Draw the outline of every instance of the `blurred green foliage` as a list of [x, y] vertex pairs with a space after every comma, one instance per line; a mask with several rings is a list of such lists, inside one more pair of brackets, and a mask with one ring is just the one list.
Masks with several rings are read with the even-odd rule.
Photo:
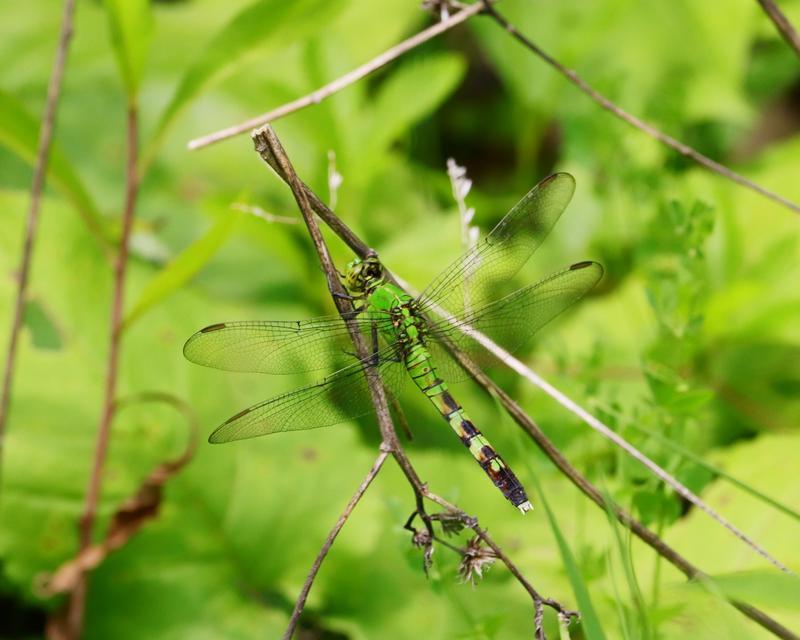
[[[605, 264], [607, 276], [592, 297], [547, 328], [524, 357], [553, 383], [584, 404], [787, 563], [800, 568], [797, 521], [680, 454], [682, 447], [791, 508], [800, 500], [800, 257], [797, 216], [694, 165], [602, 111], [488, 20], [478, 17], [324, 102], [280, 121], [276, 127], [302, 178], [326, 198], [329, 150], [343, 179], [335, 209], [397, 272], [419, 288], [461, 251], [458, 216], [444, 169], [447, 156], [466, 166], [475, 186], [468, 199], [485, 231], [536, 181], [555, 169], [573, 172], [579, 185], [574, 202], [519, 282], [587, 257]], [[190, 366], [180, 355], [184, 339], [207, 323], [237, 319], [298, 319], [333, 311], [314, 253], [301, 225], [273, 224], [231, 209], [240, 202], [283, 216], [297, 216], [291, 195], [254, 154], [246, 136], [189, 154], [186, 140], [273, 108], [339, 76], [428, 23], [416, 0], [173, 2], [79, 2], [36, 252], [3, 467], [0, 507], [0, 637], [40, 636], [41, 612], [59, 604], [38, 596], [37, 579], [73, 555], [105, 376], [111, 274], [105, 251], [118, 232], [122, 199], [125, 104], [138, 102], [142, 118], [143, 180], [132, 244], [119, 395], [155, 390], [175, 393], [196, 408], [205, 433], [244, 406], [307, 382], [308, 378], [225, 374]], [[542, 593], [584, 609], [586, 625], [571, 630], [575, 638], [768, 638], [723, 601], [722, 593], [746, 597], [800, 632], [797, 582], [770, 572], [754, 554], [537, 391], [502, 370], [492, 372], [584, 472], [718, 581], [686, 587], [681, 576], [584, 500], [473, 384], [457, 385], [458, 397], [530, 486], [538, 483], [549, 507], [523, 519], [503, 502], [422, 398], [402, 397], [415, 437], [408, 449], [423, 478], [440, 493], [481, 518]], [[160, 517], [93, 572], [86, 621], [86, 638], [277, 638], [323, 537], [371, 463], [379, 437], [370, 419], [354, 424], [218, 447], [201, 444], [192, 465], [170, 483]], [[752, 0], [712, 3], [503, 1], [501, 8], [514, 24], [618, 104], [796, 202], [800, 200], [800, 76], [796, 59]], [[532, 614], [527, 596], [499, 565], [474, 589], [456, 582], [456, 557], [439, 547], [429, 580], [402, 526], [414, 503], [401, 473], [388, 464], [335, 544], [311, 594], [303, 625], [305, 638], [530, 638]], [[34, 149], [60, 16], [51, 2], [6, 3], [0, 25], [0, 335], [7, 336]], [[103, 489], [98, 537], [114, 511], [157, 463], [183, 448], [186, 426], [165, 406], [136, 405], [117, 415]], [[351, 259], [346, 249], [328, 234], [338, 263]], [[786, 0], [785, 12], [800, 24], [800, 2]], [[557, 620], [546, 614], [547, 633], [557, 635]]]

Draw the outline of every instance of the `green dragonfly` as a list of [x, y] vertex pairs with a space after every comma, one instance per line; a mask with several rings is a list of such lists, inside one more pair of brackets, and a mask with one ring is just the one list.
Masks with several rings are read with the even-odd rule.
[[[282, 374], [328, 369], [336, 371], [318, 382], [259, 403], [231, 417], [210, 435], [210, 443], [221, 443], [281, 432], [311, 429], [340, 423], [371, 412], [372, 406], [365, 370], [374, 368], [387, 390], [396, 395], [408, 378], [427, 396], [503, 495], [523, 513], [532, 508], [522, 484], [449, 392], [446, 381], [455, 382], [469, 377], [449, 351], [455, 346], [482, 365], [494, 359], [480, 343], [481, 333], [512, 352], [523, 346], [537, 330], [587, 293], [601, 279], [603, 268], [596, 262], [583, 261], [531, 285], [503, 295], [503, 289], [543, 241], [571, 199], [576, 185], [573, 176], [560, 172], [538, 183], [497, 225], [486, 238], [451, 264], [418, 297], [412, 297], [390, 281], [375, 252], [351, 262], [342, 278], [356, 309], [346, 323], [339, 315], [299, 321], [249, 321], [212, 324], [193, 335], [184, 345], [184, 357], [195, 363], [230, 371]], [[358, 328], [370, 346], [370, 355], [359, 361], [354, 355], [347, 323]]]

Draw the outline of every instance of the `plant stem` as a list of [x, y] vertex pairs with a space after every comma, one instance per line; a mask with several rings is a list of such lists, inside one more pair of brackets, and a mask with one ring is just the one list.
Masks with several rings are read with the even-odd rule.
[[[422, 503], [423, 496], [451, 512], [458, 513], [469, 526], [489, 544], [517, 579], [534, 599], [534, 607], [537, 612], [546, 604], [561, 613], [576, 615], [562, 607], [557, 601], [541, 598], [512, 562], [477, 524], [477, 519], [471, 517], [456, 506], [431, 492], [421, 480], [398, 440], [388, 407], [386, 395], [383, 385], [374, 367], [365, 367], [365, 373], [382, 435], [382, 452], [391, 453], [410, 483], [417, 499], [417, 511], [424, 520], [429, 533], [433, 530]], [[347, 323], [353, 306], [344, 295], [344, 290], [316, 221], [312, 207], [318, 203], [327, 208], [299, 178], [279, 140], [270, 126], [266, 126], [253, 134], [254, 145], [257, 152], [282, 178], [290, 186], [307, 226], [328, 282], [328, 286], [338, 310]], [[302, 611], [308, 591], [319, 568], [344, 521], [340, 519], [333, 531], [324, 545], [309, 575], [310, 581], [298, 600], [285, 639], [289, 638]], [[364, 338], [359, 331], [348, 322], [348, 327], [359, 359], [364, 360], [368, 354]]]
[[753, 191], [799, 214], [800, 206], [784, 197], [765, 188], [708, 157], [686, 144], [664, 133], [652, 125], [625, 111], [585, 82], [576, 72], [568, 68], [547, 53], [531, 40], [520, 32], [509, 21], [496, 11], [489, 0], [479, 0], [483, 3], [486, 12], [506, 31], [519, 42], [566, 78], [601, 107], [623, 121], [684, 156], [713, 172]]
[[317, 556], [298, 596], [286, 630], [283, 635], [283, 640], [291, 640], [307, 599], [309, 593], [318, 572], [337, 536], [367, 489], [382, 467], [389, 454], [388, 450], [382, 449], [365, 478], [362, 481], [356, 492], [351, 498], [326, 539]]
[[10, 405], [18, 343], [25, 309], [32, 257], [38, 225], [41, 197], [45, 182], [56, 121], [57, 110], [69, 46], [72, 37], [75, 0], [65, 0], [59, 37], [52, 71], [48, 86], [46, 101], [40, 127], [39, 138], [30, 194], [30, 202], [21, 256], [17, 276], [17, 290], [4, 369], [2, 388], [0, 392], [0, 478], [2, 475], [2, 459], [4, 448], [6, 427]]
[[[562, 473], [592, 501], [603, 510], [607, 508], [602, 493], [577, 470], [528, 415], [498, 386], [464, 355], [455, 353], [456, 357], [463, 363], [478, 385], [498, 398], [506, 411], [533, 440]], [[621, 524], [629, 529], [656, 552], [691, 579], [704, 576], [703, 572], [672, 548], [667, 543], [624, 510], [615, 505], [614, 512]], [[308, 186], [301, 182], [299, 184], [312, 208], [334, 233], [360, 257], [366, 257], [369, 248]], [[800, 640], [800, 637], [757, 608], [737, 600], [731, 600], [732, 604], [747, 617], [783, 640]], [[408, 462], [403, 460], [402, 450], [399, 446], [393, 455], [416, 490], [423, 485]], [[288, 179], [270, 156], [262, 153], [262, 157], [287, 184]], [[436, 496], [428, 498], [446, 508], [453, 506]]]
[[187, 149], [196, 150], [237, 135], [245, 133], [255, 128], [277, 120], [303, 108], [320, 103], [325, 99], [389, 63], [409, 51], [465, 21], [483, 10], [482, 5], [478, 2], [467, 7], [390, 48], [371, 60], [311, 93], [251, 119], [190, 141]]
[[[134, 104], [130, 104], [127, 111], [127, 147], [125, 196], [120, 243], [114, 265], [114, 274], [110, 324], [110, 334], [104, 398], [98, 429], [94, 459], [85, 497], [84, 508], [79, 524], [79, 554], [91, 545], [93, 528], [101, 492], [103, 473], [108, 451], [112, 423], [116, 404], [115, 399], [118, 379], [125, 285], [130, 235], [134, 219], [139, 180], [136, 167], [138, 154], [138, 110]], [[77, 638], [81, 633], [87, 588], [88, 575], [84, 575], [80, 585], [71, 596], [69, 604], [68, 625], [73, 638]]]
[[758, 1], [765, 13], [766, 13], [788, 45], [793, 49], [798, 56], [800, 56], [800, 36], [788, 19], [773, 0], [758, 0]]

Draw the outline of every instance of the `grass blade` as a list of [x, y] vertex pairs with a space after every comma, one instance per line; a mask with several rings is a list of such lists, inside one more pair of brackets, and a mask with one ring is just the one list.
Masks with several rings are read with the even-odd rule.
[[[84, 219], [91, 232], [107, 243], [111, 240], [111, 234], [103, 220], [97, 207], [64, 153], [54, 140], [47, 171], [47, 180], [70, 201]], [[39, 121], [19, 102], [12, 96], [0, 90], [0, 143], [29, 165], [33, 166], [36, 156], [39, 131]]]
[[261, 0], [246, 7], [224, 26], [199, 54], [197, 60], [184, 76], [160, 119], [153, 137], [143, 155], [142, 167], [148, 164], [169, 127], [180, 113], [202, 92], [231, 72], [250, 54], [257, 50], [263, 56], [297, 42], [304, 42], [332, 21], [346, 5], [342, 0]]
[[544, 509], [551, 529], [556, 540], [563, 563], [581, 614], [581, 627], [586, 640], [606, 640], [599, 617], [595, 609], [587, 586], [582, 577], [574, 556], [563, 534], [535, 475], [531, 471], [529, 475], [532, 479]]
[[145, 287], [136, 303], [123, 322], [123, 328], [127, 328], [151, 308], [165, 299], [177, 290], [195, 275], [216, 253], [229, 236], [238, 218], [237, 214], [223, 214], [215, 224], [201, 237], [181, 252], [160, 271], [154, 277]]

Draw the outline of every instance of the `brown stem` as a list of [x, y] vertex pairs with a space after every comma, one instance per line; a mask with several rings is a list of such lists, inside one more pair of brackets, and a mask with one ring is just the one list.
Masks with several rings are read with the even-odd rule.
[[[298, 177], [284, 149], [271, 127], [266, 126], [253, 134], [254, 147], [266, 162], [272, 166], [290, 187], [305, 221], [324, 271], [334, 303], [348, 325], [358, 358], [362, 360], [369, 354], [362, 334], [347, 321], [351, 316], [352, 306], [347, 297], [331, 258], [314, 216], [312, 204], [323, 204]], [[414, 489], [417, 500], [417, 509], [430, 531], [430, 526], [421, 498], [423, 496], [448, 510], [461, 514], [478, 533], [477, 520], [470, 517], [458, 507], [429, 491], [418, 475], [399, 442], [389, 411], [384, 387], [374, 367], [365, 367], [365, 373], [382, 435], [382, 452], [391, 453]], [[293, 613], [294, 624], [302, 611], [308, 591], [300, 597]], [[557, 602], [539, 598], [541, 603], [552, 606], [562, 613], [566, 611]], [[330, 538], [330, 544], [326, 543], [317, 558], [320, 565], [334, 539]], [[316, 569], [312, 568], [308, 590], [319, 567], [315, 561]], [[290, 638], [294, 627], [291, 623], [284, 638]], [[511, 570], [511, 560], [503, 554], [504, 561]], [[513, 573], [519, 580], [521, 573], [514, 567]], [[525, 580], [526, 590], [533, 588]], [[492, 541], [493, 549], [499, 547]], [[488, 534], [481, 532], [488, 538]]]
[[505, 564], [509, 571], [531, 597], [536, 612], [540, 610], [542, 606], [547, 606], [552, 608], [556, 611], [569, 617], [577, 617], [578, 613], [564, 608], [558, 601], [543, 597], [524, 576], [517, 566], [487, 532], [479, 526], [478, 519], [469, 515], [458, 507], [430, 491], [425, 483], [421, 482], [401, 447], [394, 452], [394, 457], [414, 488], [416, 493], [441, 506], [451, 513], [456, 514], [465, 525], [475, 532], [478, 537], [493, 550], [494, 554]]
[[510, 22], [497, 12], [488, 0], [482, 0], [487, 14], [493, 17], [495, 21], [513, 37], [545, 62], [564, 76], [597, 104], [618, 118], [684, 156], [689, 158], [709, 170], [788, 208], [796, 213], [800, 213], [800, 206], [784, 197], [765, 188], [708, 157], [686, 144], [662, 132], [652, 125], [625, 111], [593, 88], [574, 71], [566, 67], [517, 30]]
[[0, 472], [4, 445], [6, 426], [10, 404], [18, 342], [25, 308], [30, 269], [38, 223], [42, 190], [44, 186], [55, 127], [57, 110], [66, 60], [73, 31], [74, 0], [65, 0], [58, 43], [53, 67], [48, 86], [46, 101], [39, 132], [39, 139], [30, 194], [30, 202], [21, 256], [17, 276], [17, 290], [9, 338], [7, 357], [5, 361], [3, 382], [0, 394]]
[[[266, 126], [253, 134], [253, 138], [256, 150], [263, 158], [270, 156], [292, 190], [314, 244], [328, 284], [328, 288], [339, 311], [346, 323], [359, 360], [364, 360], [370, 355], [364, 338], [358, 329], [350, 320], [353, 309], [331, 259], [329, 251], [320, 231], [307, 195], [308, 190], [299, 179], [280, 142], [270, 126]], [[397, 437], [391, 418], [385, 391], [377, 372], [373, 367], [366, 367], [365, 372], [384, 443], [391, 451], [397, 443]]]
[[316, 558], [299, 594], [287, 627], [283, 635], [283, 640], [291, 640], [293, 634], [305, 605], [310, 589], [321, 566], [336, 538], [354, 509], [379, 471], [388, 456], [389, 451], [381, 450], [373, 465], [348, 503], [326, 539]]
[[[490, 393], [495, 393], [508, 413], [528, 434], [564, 475], [598, 506], [605, 511], [607, 507], [603, 494], [597, 489], [569, 463], [560, 451], [521, 408], [477, 367], [461, 354], [454, 354], [464, 365], [478, 384]], [[615, 507], [615, 513], [620, 523], [636, 535], [690, 579], [703, 576], [703, 572], [673, 549], [657, 535], [648, 529], [620, 507]], [[364, 257], [370, 249], [306, 184], [300, 183], [307, 200], [318, 215], [358, 256]], [[798, 636], [758, 609], [740, 601], [732, 601], [733, 605], [746, 616], [783, 640], [800, 640]], [[437, 496], [431, 497], [399, 447], [393, 454], [412, 485], [420, 489], [424, 495], [443, 507], [457, 509]], [[262, 156], [276, 171], [280, 177], [286, 181], [286, 177], [268, 157]]]
[[396, 59], [402, 55], [463, 22], [483, 10], [479, 3], [465, 7], [457, 13], [433, 25], [385, 51], [373, 59], [309, 94], [246, 121], [190, 141], [187, 146], [191, 150], [196, 150], [237, 135], [243, 134], [267, 123], [271, 123], [296, 111], [320, 102]]
[[[127, 113], [127, 149], [125, 198], [120, 243], [114, 266], [114, 279], [110, 323], [110, 339], [103, 406], [99, 424], [94, 458], [84, 503], [84, 509], [79, 524], [79, 553], [88, 548], [92, 541], [92, 531], [101, 490], [103, 473], [109, 445], [111, 425], [116, 404], [115, 399], [118, 378], [120, 343], [122, 325], [125, 281], [130, 235], [134, 217], [139, 183], [136, 167], [138, 152], [138, 111], [134, 105], [129, 105]], [[79, 587], [72, 595], [69, 603], [68, 624], [72, 638], [79, 638], [82, 626], [88, 576], [84, 575]]]
[[[507, 412], [530, 437], [565, 476], [601, 509], [607, 510], [608, 502], [602, 493], [571, 464], [531, 418], [523, 411], [519, 405], [467, 358], [459, 354], [455, 354], [467, 369], [479, 385], [497, 397]], [[690, 580], [705, 577], [704, 573], [626, 511], [617, 505], [611, 506], [618, 521], [679, 570]], [[736, 599], [730, 602], [745, 615], [778, 637], [789, 640], [798, 640], [798, 636], [758, 609]]]
[[800, 56], [800, 36], [788, 19], [773, 0], [757, 0], [764, 11], [772, 21], [779, 32], [788, 45], [793, 49], [798, 56]]

